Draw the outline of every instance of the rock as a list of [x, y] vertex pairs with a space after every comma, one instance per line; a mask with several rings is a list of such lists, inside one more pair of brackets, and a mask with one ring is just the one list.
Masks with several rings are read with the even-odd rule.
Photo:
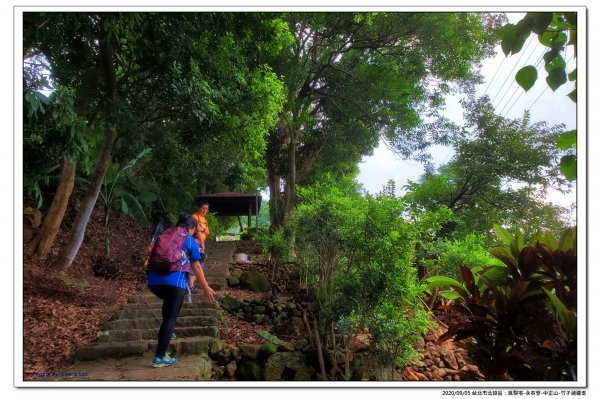
[[233, 313], [237, 311], [241, 308], [243, 303], [239, 299], [232, 297], [227, 296], [222, 300], [221, 305], [221, 307], [227, 311], [231, 313]]
[[243, 360], [237, 364], [235, 375], [239, 380], [244, 381], [263, 381], [263, 374], [261, 365], [258, 362], [250, 360]]
[[465, 366], [466, 364], [463, 357], [460, 353], [455, 353], [455, 356], [457, 364], [459, 369]]
[[417, 375], [409, 368], [405, 369], [402, 375], [403, 375], [403, 379], [410, 381], [419, 381], [419, 379]]
[[309, 343], [308, 340], [304, 339], [300, 339], [292, 341], [292, 344], [296, 350], [302, 350], [308, 347]]
[[416, 360], [414, 363], [417, 367], [422, 368], [423, 368], [427, 367], [426, 363], [420, 360]]
[[229, 363], [233, 360], [233, 356], [229, 350], [228, 349], [224, 349], [214, 355], [213, 357], [217, 364], [221, 365], [225, 365]]
[[242, 357], [245, 358], [252, 360], [256, 360], [258, 357], [260, 349], [262, 345], [258, 344], [243, 344], [239, 343], [238, 346], [241, 352]]
[[277, 345], [276, 345], [271, 342], [267, 342], [260, 347], [259, 352], [259, 356], [262, 357], [266, 358], [276, 353], [277, 353], [278, 349]]
[[469, 365], [467, 364], [460, 369], [460, 372], [463, 374], [469, 375], [478, 379], [483, 380], [486, 378], [481, 373], [477, 366], [473, 365]]
[[240, 278], [244, 271], [243, 269], [236, 267], [235, 267], [232, 272], [232, 277]]
[[252, 291], [265, 292], [269, 291], [271, 285], [269, 281], [263, 274], [253, 271], [246, 271], [241, 274], [240, 279], [240, 286], [245, 289], [248, 289]]
[[441, 351], [441, 357], [444, 362], [451, 368], [458, 371], [459, 367], [457, 361], [453, 352], [448, 350], [443, 350], [445, 351]]
[[292, 352], [296, 350], [295, 349], [294, 345], [289, 342], [284, 341], [280, 341], [278, 344], [278, 349], [284, 351]]
[[303, 320], [299, 317], [292, 317], [291, 320], [291, 325], [292, 329], [295, 334], [296, 335], [300, 335], [304, 329], [304, 325]]
[[218, 339], [214, 339], [211, 343], [210, 347], [209, 354], [211, 357], [224, 350], [228, 347], [227, 343], [223, 341]]
[[213, 364], [212, 366], [212, 370], [218, 379], [222, 378], [225, 373], [225, 369], [224, 367]]
[[240, 349], [238, 349], [240, 348], [236, 346], [230, 349], [230, 350], [234, 359], [239, 362], [242, 358], [242, 354]]
[[446, 375], [446, 370], [443, 368], [439, 368], [435, 371], [435, 375], [436, 375], [441, 378], [444, 378]]
[[414, 373], [418, 378], [419, 381], [428, 381], [427, 375], [426, 377], [423, 373], [418, 372], [414, 372]]
[[230, 378], [234, 376], [237, 369], [237, 365], [236, 361], [232, 361], [225, 366], [225, 374]]
[[453, 376], [453, 380], [456, 381], [460, 381], [461, 379], [460, 380], [460, 375], [456, 374]]
[[416, 341], [413, 345], [413, 346], [415, 350], [420, 351], [424, 350], [425, 346], [425, 341], [422, 337], [418, 337], [417, 343]]
[[234, 287], [239, 285], [240, 283], [240, 282], [239, 278], [235, 277], [236, 276], [232, 276], [227, 279], [229, 286]]
[[306, 364], [306, 356], [299, 352], [279, 352], [269, 357], [265, 365], [265, 369], [264, 376], [266, 381], [310, 381], [310, 375], [314, 373], [314, 369]]
[[439, 368], [443, 368], [445, 367], [445, 363], [443, 361], [439, 361], [437, 364], [437, 365]]

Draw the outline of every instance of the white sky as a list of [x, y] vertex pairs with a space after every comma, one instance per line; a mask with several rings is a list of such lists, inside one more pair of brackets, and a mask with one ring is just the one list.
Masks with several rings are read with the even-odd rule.
[[[573, 82], [567, 82], [554, 93], [545, 82], [546, 73], [543, 68], [544, 64], [543, 60], [539, 61], [547, 48], [540, 44], [535, 34], [531, 34], [519, 53], [506, 57], [499, 46], [496, 47], [497, 55], [482, 62], [481, 72], [485, 79], [484, 83], [477, 87], [477, 96], [488, 95], [498, 114], [515, 119], [520, 118], [525, 110], [529, 109], [531, 114], [531, 122], [545, 121], [551, 125], [566, 124], [565, 130], [576, 129], [576, 105], [566, 96], [574, 89]], [[364, 157], [360, 167], [359, 182], [371, 193], [379, 192], [389, 179], [396, 180], [397, 194], [403, 193], [402, 187], [408, 180], [417, 181], [425, 170], [419, 162], [402, 160], [381, 143], [372, 156]], [[537, 65], [538, 77], [535, 85], [526, 93], [513, 79], [517, 71], [525, 65]], [[445, 115], [461, 126], [463, 121], [462, 115], [463, 111], [459, 103], [461, 96], [447, 97]], [[446, 163], [451, 159], [454, 153], [451, 147], [435, 146], [430, 151], [436, 166]], [[564, 195], [558, 192], [549, 193], [548, 200], [566, 207], [575, 202], [575, 189], [571, 194]], [[568, 62], [568, 73], [575, 68], [572, 51], [570, 47], [562, 57]], [[525, 13], [511, 13], [507, 15], [511, 23], [515, 23], [523, 17]]]

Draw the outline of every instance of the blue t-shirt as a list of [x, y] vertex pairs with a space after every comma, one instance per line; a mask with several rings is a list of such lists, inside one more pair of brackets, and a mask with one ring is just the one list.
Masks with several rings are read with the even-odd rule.
[[[185, 289], [187, 286], [187, 272], [174, 271], [167, 274], [159, 274], [150, 270], [147, 271], [148, 281], [148, 286], [159, 285], [169, 285]], [[184, 264], [196, 261], [200, 261], [201, 257], [200, 251], [197, 243], [193, 237], [188, 235], [185, 239], [182, 249], [188, 257], [184, 260]]]

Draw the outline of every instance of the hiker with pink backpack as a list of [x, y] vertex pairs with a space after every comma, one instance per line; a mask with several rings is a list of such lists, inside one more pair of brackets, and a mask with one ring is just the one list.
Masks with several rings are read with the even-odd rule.
[[205, 299], [210, 303], [214, 302], [215, 293], [207, 283], [200, 263], [203, 257], [194, 236], [197, 225], [196, 221], [190, 213], [180, 213], [177, 226], [163, 231], [152, 244], [147, 261], [148, 286], [151, 292], [163, 301], [162, 312], [163, 319], [158, 334], [158, 345], [152, 367], [161, 367], [170, 366], [178, 362], [176, 358], [171, 357], [166, 351], [174, 331], [177, 318], [181, 309], [185, 293], [189, 291], [189, 275], [192, 270], [203, 291]]

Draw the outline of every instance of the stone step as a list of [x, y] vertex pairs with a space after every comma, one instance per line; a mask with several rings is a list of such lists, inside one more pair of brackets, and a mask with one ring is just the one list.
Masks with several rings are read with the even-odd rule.
[[[118, 310], [114, 312], [110, 321], [119, 320], [147, 318], [158, 317], [162, 317], [162, 310], [159, 308], [150, 309], [144, 308], [140, 309]], [[179, 317], [194, 316], [211, 316], [215, 317], [219, 314], [216, 308], [195, 308], [183, 307], [179, 313]]]
[[207, 355], [203, 354], [178, 357], [179, 363], [172, 366], [161, 368], [153, 368], [151, 364], [153, 359], [153, 353], [148, 353], [144, 356], [115, 359], [97, 359], [93, 361], [78, 361], [70, 368], [61, 372], [57, 373], [57, 377], [36, 378], [36, 380], [65, 381], [206, 381], [210, 380], [212, 364]]
[[[159, 327], [162, 321], [162, 315], [149, 318], [140, 318], [115, 320], [105, 323], [104, 330], [127, 330], [131, 329], [136, 330], [144, 330]], [[217, 321], [217, 316], [187, 316], [181, 317], [181, 316], [177, 318], [176, 327], [212, 326], [216, 325]]]
[[[97, 343], [117, 342], [138, 341], [157, 339], [159, 329], [159, 325], [155, 328], [143, 329], [111, 330], [105, 330], [97, 332]], [[214, 337], [218, 337], [218, 328], [215, 326], [192, 326], [186, 327], [180, 326], [176, 328], [176, 335], [183, 338], [188, 337], [199, 337], [203, 336]]]
[[[162, 304], [163, 300], [153, 295], [147, 295], [145, 294], [137, 298], [131, 297], [126, 305], [138, 304], [145, 305], [140, 308], [145, 308], [146, 305]], [[215, 304], [209, 304], [205, 299], [200, 289], [198, 292], [194, 292], [192, 296], [192, 303], [197, 304], [201, 307], [207, 307], [205, 308], [215, 307]], [[184, 298], [184, 305], [189, 304], [187, 294]], [[200, 306], [205, 305], [207, 306]]]
[[[182, 305], [182, 311], [187, 308], [192, 309], [218, 309], [219, 307], [216, 302], [211, 304], [204, 301], [202, 293], [193, 293], [193, 302], [189, 304], [186, 297]], [[162, 301], [158, 300], [158, 301], [146, 303], [128, 303], [123, 305], [122, 310], [142, 310], [147, 309], [151, 310], [156, 309], [162, 309]]]

